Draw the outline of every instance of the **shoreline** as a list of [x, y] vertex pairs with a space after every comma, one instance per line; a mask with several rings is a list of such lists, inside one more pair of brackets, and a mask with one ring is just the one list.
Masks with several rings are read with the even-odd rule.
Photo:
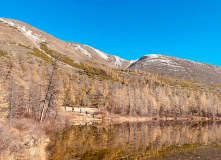
[[[72, 112], [71, 107], [63, 107], [66, 109], [63, 109], [62, 114], [63, 116], [69, 120], [72, 125], [86, 124], [87, 123], [89, 124], [93, 122], [100, 123], [105, 123], [110, 122], [114, 123], [137, 122], [142, 122], [161, 121], [184, 121], [195, 122], [208, 121], [212, 121], [216, 122], [221, 121], [221, 117], [210, 117], [212, 118], [204, 117], [193, 116], [189, 117], [159, 117], [153, 116], [155, 117], [129, 116], [125, 116], [114, 114], [110, 115], [107, 111], [98, 111], [98, 109], [96, 108], [81, 108], [82, 110], [82, 112], [80, 112], [80, 108], [74, 108], [74, 112]], [[95, 113], [95, 117], [93, 119], [92, 114], [93, 113]], [[89, 112], [87, 113], [89, 114], [85, 114], [85, 111]]]
[[196, 122], [209, 121], [216, 122], [221, 121], [221, 118], [215, 118], [199, 117], [174, 117], [176, 118], [172, 117], [159, 117], [161, 118], [153, 117], [136, 117], [124, 116], [120, 116], [118, 117], [106, 119], [104, 120], [109, 120], [109, 121], [121, 123], [128, 122], [141, 122], [162, 121], [168, 122], [171, 121], [183, 121]]
[[[36, 121], [30, 117], [28, 118], [21, 118], [15, 121], [11, 129], [9, 127], [7, 132], [9, 131], [18, 137], [31, 135], [32, 132], [38, 128], [38, 132], [31, 136], [35, 138], [28, 139], [30, 142], [26, 148], [27, 153], [29, 151], [37, 153], [44, 159], [46, 160], [50, 153], [48, 151], [48, 147], [51, 141], [50, 134], [56, 132], [57, 128], [59, 130], [65, 128], [65, 126], [70, 127], [68, 126], [78, 125], [85, 126], [85, 125], [104, 126], [110, 124], [110, 123], [115, 124], [139, 122], [165, 122], [167, 123], [182, 122], [180, 121], [192, 123], [211, 121], [209, 122], [220, 122], [221, 118], [217, 117], [212, 118], [200, 117], [178, 117], [180, 118], [174, 117], [145, 117], [123, 116], [114, 114], [110, 115], [107, 111], [103, 111], [99, 112], [96, 108], [82, 108], [83, 112], [79, 112], [76, 107], [76, 112], [71, 112], [70, 108], [65, 111], [61, 111], [61, 121], [60, 119], [52, 125], [52, 121], [44, 122], [40, 124]], [[17, 140], [23, 147], [27, 145], [23, 140]], [[2, 120], [1, 125], [3, 129], [5, 124], [7, 124], [7, 118], [4, 123]], [[21, 129], [20, 126], [24, 126], [25, 130]], [[85, 114], [86, 109], [89, 113]], [[94, 118], [92, 113], [96, 114]], [[32, 160], [37, 159], [36, 157]], [[16, 156], [16, 152], [14, 156]], [[9, 136], [10, 139], [10, 135]]]

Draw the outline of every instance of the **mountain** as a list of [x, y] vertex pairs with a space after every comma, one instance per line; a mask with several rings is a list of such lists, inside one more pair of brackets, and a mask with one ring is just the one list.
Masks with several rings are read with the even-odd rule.
[[47, 47], [47, 50], [51, 50], [55, 51], [61, 55], [67, 57], [75, 63], [81, 63], [87, 61], [103, 64], [110, 67], [123, 68], [127, 68], [141, 70], [151, 73], [182, 79], [188, 79], [198, 81], [203, 81], [211, 83], [216, 83], [221, 84], [221, 67], [204, 63], [197, 62], [179, 58], [160, 54], [154, 54], [146, 55], [142, 57], [137, 60], [126, 60], [116, 56], [105, 53], [97, 49], [90, 46], [84, 44], [80, 44], [76, 42], [71, 42], [63, 41], [32, 26], [23, 22], [16, 20], [5, 18], [0, 18], [0, 50], [1, 50], [14, 55], [18, 55], [20, 53], [31, 53], [36, 56], [36, 48], [39, 54], [41, 52], [41, 56], [54, 56], [42, 49], [43, 45]]
[[182, 79], [187, 79], [199, 81], [203, 81], [211, 83], [216, 83], [221, 84], [221, 67], [209, 64], [193, 61], [166, 55], [158, 54], [149, 54], [151, 55], [146, 55], [140, 58], [135, 62], [130, 65], [129, 68], [133, 69], [142, 70], [151, 73], [160, 74], [166, 76]]
[[81, 44], [74, 42], [66, 42], [58, 39], [42, 31], [23, 22], [16, 20], [5, 18], [0, 18], [0, 46], [1, 50], [3, 50], [7, 52], [11, 52], [15, 54], [19, 52], [25, 53], [31, 50], [29, 48], [25, 48], [22, 46], [27, 46], [31, 48], [36, 48], [41, 49], [39, 44], [44, 43], [52, 50], [54, 50], [74, 60], [74, 62], [78, 63], [86, 61], [91, 61], [107, 65], [113, 67], [121, 67], [125, 68], [130, 65], [130, 60], [125, 60], [117, 56], [110, 55], [105, 53], [90, 46]]

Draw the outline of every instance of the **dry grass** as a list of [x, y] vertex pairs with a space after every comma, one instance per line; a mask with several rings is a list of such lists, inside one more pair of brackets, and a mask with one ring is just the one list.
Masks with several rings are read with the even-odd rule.
[[0, 124], [0, 159], [34, 159], [46, 159], [46, 154], [45, 150], [47, 139], [45, 132], [44, 127], [40, 125], [35, 121], [33, 119], [27, 118], [17, 118], [19, 119], [14, 119], [11, 127], [10, 128], [7, 121], [3, 123]]

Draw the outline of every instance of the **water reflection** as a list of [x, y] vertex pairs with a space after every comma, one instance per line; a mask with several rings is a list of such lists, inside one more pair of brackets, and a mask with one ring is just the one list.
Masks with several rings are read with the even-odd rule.
[[205, 145], [215, 147], [221, 145], [221, 123], [211, 122], [200, 122], [196, 123], [178, 122], [152, 122], [150, 123], [128, 123], [109, 125], [104, 127], [86, 126], [88, 127], [82, 126], [81, 128], [78, 126], [72, 127], [56, 133], [51, 139], [51, 143], [48, 150], [52, 153], [50, 159], [56, 160], [59, 159], [94, 159], [143, 159], [154, 156], [158, 156], [163, 154], [184, 151], [193, 151], [203, 147], [205, 148]]

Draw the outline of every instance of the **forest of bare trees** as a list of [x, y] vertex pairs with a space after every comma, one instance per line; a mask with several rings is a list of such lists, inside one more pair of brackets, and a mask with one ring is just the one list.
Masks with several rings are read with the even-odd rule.
[[1, 95], [0, 100], [1, 112], [1, 116], [8, 116], [11, 125], [13, 117], [27, 114], [33, 116], [37, 121], [41, 122], [51, 118], [55, 120], [59, 113], [59, 107], [66, 106], [96, 107], [101, 111], [107, 111], [111, 113], [122, 115], [154, 117], [190, 117], [194, 116], [205, 117], [221, 117], [220, 94], [207, 89], [203, 89], [193, 85], [188, 81], [175, 79], [147, 73], [142, 71], [112, 68], [102, 65], [90, 62], [86, 62], [76, 67], [70, 67], [58, 60], [52, 62], [43, 64], [36, 61], [28, 61], [25, 56], [19, 55], [16, 60], [10, 59], [2, 59], [0, 67], [0, 87]]
[[37, 121], [41, 122], [47, 119], [52, 115], [56, 117], [58, 111], [60, 96], [59, 98], [60, 92], [59, 67], [56, 62], [49, 66], [43, 66], [39, 67], [38, 64], [33, 64], [25, 63], [21, 56], [18, 63], [14, 62], [16, 61], [4, 62], [1, 63], [1, 81], [0, 85], [1, 95], [1, 116], [7, 116], [11, 125], [13, 117], [20, 116], [28, 114], [33, 116]]

